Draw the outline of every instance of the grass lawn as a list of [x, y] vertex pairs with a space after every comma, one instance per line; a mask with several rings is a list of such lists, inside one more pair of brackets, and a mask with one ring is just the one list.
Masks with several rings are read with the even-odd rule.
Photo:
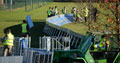
[[[31, 11], [25, 12], [25, 8], [24, 7], [22, 8], [18, 8], [11, 11], [7, 10], [3, 11], [0, 11], [0, 37], [3, 37], [4, 35], [4, 30], [8, 29], [6, 28], [10, 28], [12, 29], [12, 33], [17, 37], [18, 35], [19, 37], [21, 32], [21, 28], [20, 24], [21, 24], [23, 19], [26, 19], [26, 16], [29, 15], [30, 15], [33, 21], [35, 26], [31, 29], [32, 43], [32, 47], [38, 47], [39, 37], [39, 36], [43, 36], [46, 35], [42, 32], [44, 27], [47, 16], [47, 14], [46, 13], [48, 8], [51, 7], [58, 6], [58, 10], [61, 14], [61, 10], [65, 5], [67, 9], [67, 13], [70, 13], [72, 8], [72, 7], [76, 7], [80, 9], [81, 12], [82, 8], [87, 4], [85, 3], [80, 3], [82, 4], [69, 2], [62, 3], [64, 2], [52, 2], [54, 3], [50, 3], [37, 9], [35, 9]], [[74, 23], [67, 24], [63, 26], [61, 26], [69, 29], [73, 31], [78, 33], [85, 34], [88, 29], [88, 26], [82, 22], [81, 24], [77, 23], [78, 24], [72, 24]], [[108, 13], [111, 11], [106, 11], [103, 10], [105, 9], [103, 9], [98, 7], [98, 4], [94, 3], [93, 6], [97, 7], [99, 11], [103, 11], [104, 12], [100, 13], [98, 19], [98, 23], [100, 23], [105, 24], [106, 22], [106, 17], [102, 14], [107, 14], [107, 13], [111, 14], [112, 13]], [[82, 16], [82, 11], [81, 14]], [[103, 27], [104, 29], [104, 26]]]

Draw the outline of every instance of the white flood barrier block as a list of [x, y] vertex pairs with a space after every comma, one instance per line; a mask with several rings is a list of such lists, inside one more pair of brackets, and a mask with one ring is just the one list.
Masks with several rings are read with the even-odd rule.
[[8, 56], [4, 57], [0, 57], [0, 63], [22, 63], [23, 61], [23, 56]]

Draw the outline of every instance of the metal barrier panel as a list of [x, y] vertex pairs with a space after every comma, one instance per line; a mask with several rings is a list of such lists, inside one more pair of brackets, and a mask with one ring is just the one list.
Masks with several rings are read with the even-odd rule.
[[1, 57], [3, 54], [3, 47], [0, 47], [0, 52], [1, 50], [0, 55]]
[[52, 63], [53, 59], [53, 52], [49, 52], [49, 51], [43, 49], [33, 48], [26, 48], [24, 52], [23, 63]]
[[[44, 29], [45, 33], [46, 33], [51, 36], [62, 37], [60, 36], [67, 37], [71, 36], [70, 41], [70, 43], [72, 48], [78, 48], [78, 44], [79, 45], [81, 41], [85, 36], [79, 34], [64, 28], [57, 26], [53, 25], [49, 25], [47, 23]], [[57, 27], [57, 28], [56, 29], [56, 27]]]
[[48, 51], [54, 51], [57, 50], [55, 51], [60, 50], [70, 50], [70, 37], [61, 37], [63, 36], [59, 37], [50, 37], [46, 36], [48, 37], [45, 36], [44, 37], [40, 37], [39, 40], [39, 48], [42, 49], [46, 49]]
[[[27, 46], [25, 48], [27, 47], [30, 48], [31, 47], [30, 44], [31, 44], [31, 37], [28, 38], [23, 38], [23, 37], [15, 37], [15, 41], [14, 42], [13, 52], [12, 52], [12, 55], [15, 55], [15, 56], [21, 56], [23, 52], [23, 49], [22, 46], [24, 45], [22, 43], [21, 41], [22, 39], [25, 39], [25, 45]], [[28, 41], [28, 44], [27, 44]], [[27, 45], [28, 45], [28, 46]]]
[[50, 52], [45, 53], [47, 52], [40, 52], [35, 54], [34, 53], [35, 59], [33, 63], [51, 63], [52, 62], [51, 59], [52, 59], [51, 56], [52, 56]]
[[20, 40], [20, 37], [15, 37], [14, 46], [14, 50], [13, 54], [16, 55], [18, 55], [19, 56], [22, 50], [21, 47], [22, 43], [21, 45], [19, 38]]

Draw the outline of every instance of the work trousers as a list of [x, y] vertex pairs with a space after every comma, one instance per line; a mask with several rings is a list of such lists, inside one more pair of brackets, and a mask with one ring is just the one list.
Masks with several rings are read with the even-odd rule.
[[85, 21], [86, 23], [87, 21], [87, 17], [84, 17]]
[[3, 56], [7, 56], [8, 53], [8, 56], [11, 56], [12, 46], [6, 45], [4, 45], [3, 54]]
[[78, 20], [80, 24], [80, 17], [76, 17], [75, 24]]

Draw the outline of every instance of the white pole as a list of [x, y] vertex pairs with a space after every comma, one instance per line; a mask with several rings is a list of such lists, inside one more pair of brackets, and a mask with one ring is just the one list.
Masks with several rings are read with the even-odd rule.
[[31, 47], [31, 37], [27, 38], [29, 39], [29, 45], [28, 43], [30, 49]]
[[46, 37], [47, 41], [46, 40], [47, 46], [47, 51], [50, 51], [51, 49], [51, 38], [50, 37]]
[[54, 39], [52, 37], [52, 52], [54, 52]]
[[12, 12], [12, 3], [13, 5], [12, 0], [10, 2], [11, 10]]
[[39, 47], [41, 50], [41, 37], [39, 37]]

